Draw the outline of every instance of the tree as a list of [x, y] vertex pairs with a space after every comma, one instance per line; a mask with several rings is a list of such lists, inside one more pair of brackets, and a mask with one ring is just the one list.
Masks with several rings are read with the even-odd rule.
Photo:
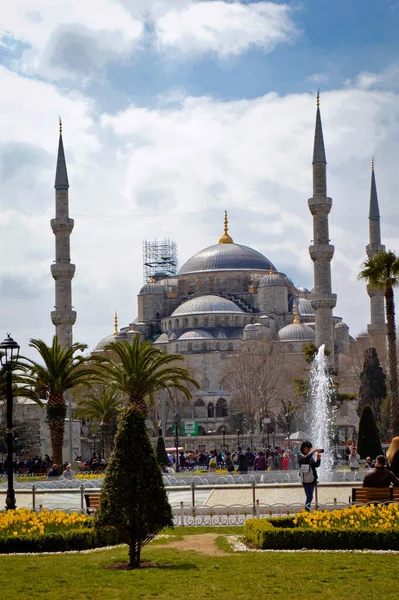
[[[25, 364], [25, 381], [36, 389], [44, 392], [47, 399], [46, 409], [51, 441], [53, 460], [58, 465], [63, 465], [62, 456], [66, 410], [64, 394], [67, 390], [74, 389], [78, 386], [83, 385], [89, 386], [96, 379], [97, 371], [93, 365], [89, 366], [89, 357], [76, 356], [76, 352], [82, 352], [88, 347], [83, 344], [77, 343], [61, 348], [56, 335], [54, 337], [51, 346], [47, 346], [43, 340], [31, 339], [29, 346], [37, 350], [44, 364], [39, 363], [29, 359]], [[39, 391], [35, 392], [39, 397]]]
[[130, 567], [134, 568], [140, 567], [141, 548], [153, 539], [160, 530], [167, 526], [172, 526], [172, 514], [163, 482], [161, 470], [146, 430], [144, 413], [139, 406], [133, 404], [123, 413], [115, 439], [115, 447], [108, 466], [102, 491], [100, 507], [96, 514], [95, 527], [100, 535], [103, 528], [112, 527], [118, 530], [120, 541], [129, 544]]
[[108, 459], [111, 453], [111, 442], [113, 422], [117, 419], [122, 409], [122, 401], [120, 396], [113, 386], [98, 386], [93, 393], [86, 396], [79, 401], [74, 412], [78, 418], [85, 418], [96, 421], [101, 426], [104, 446], [104, 458]]
[[363, 263], [363, 267], [358, 278], [366, 280], [370, 289], [380, 289], [384, 291], [387, 327], [388, 354], [389, 374], [389, 382], [391, 401], [392, 435], [395, 436], [399, 435], [399, 402], [398, 375], [397, 371], [398, 367], [396, 343], [395, 307], [394, 302], [394, 288], [399, 285], [399, 259], [394, 252], [382, 250], [372, 257]]
[[156, 454], [159, 465], [163, 464], [167, 466], [169, 465], [169, 461], [165, 446], [165, 444], [164, 440], [162, 436], [157, 437]]
[[357, 447], [359, 455], [363, 460], [369, 456], [374, 459], [379, 455], [383, 454], [380, 437], [373, 409], [370, 405], [366, 405], [363, 409], [359, 424], [359, 430]]
[[106, 346], [105, 350], [111, 351], [113, 355], [111, 358], [105, 357], [101, 364], [104, 380], [125, 395], [130, 403], [137, 405], [146, 417], [147, 409], [146, 401], [147, 397], [152, 402], [157, 391], [164, 389], [169, 393], [173, 389], [180, 390], [186, 398], [191, 398], [191, 392], [186, 385], [190, 384], [199, 390], [199, 384], [190, 375], [187, 369], [178, 366], [174, 363], [185, 360], [181, 355], [166, 354], [164, 350], [152, 347], [150, 340], [140, 342], [140, 336], [136, 335], [132, 342], [113, 342]]
[[387, 394], [386, 377], [380, 364], [379, 358], [375, 348], [370, 348], [365, 351], [363, 368], [360, 379], [358, 414], [361, 415], [363, 408], [367, 405], [372, 406], [378, 424], [380, 421], [380, 410], [381, 404]]

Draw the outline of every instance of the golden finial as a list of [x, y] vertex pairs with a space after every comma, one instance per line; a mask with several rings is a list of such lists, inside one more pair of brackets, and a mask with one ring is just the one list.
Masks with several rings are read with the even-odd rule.
[[316, 105], [318, 109], [320, 105], [320, 89], [318, 89], [316, 95]]
[[222, 236], [219, 240], [219, 244], [229, 244], [233, 243], [233, 239], [228, 235], [228, 221], [227, 212], [225, 209], [224, 222], [224, 232]]
[[371, 164], [371, 168], [373, 172], [374, 170], [374, 154], [372, 157]]
[[59, 118], [59, 133], [62, 134], [62, 121], [60, 115]]
[[118, 335], [119, 331], [118, 330], [118, 318], [117, 313], [115, 310], [114, 317], [114, 329], [113, 334], [114, 336]]
[[272, 275], [274, 274], [273, 265], [270, 265], [269, 273], [267, 274]]
[[300, 322], [298, 313], [297, 308], [296, 302], [294, 300], [293, 311], [294, 318], [293, 323], [295, 324], [299, 324]]

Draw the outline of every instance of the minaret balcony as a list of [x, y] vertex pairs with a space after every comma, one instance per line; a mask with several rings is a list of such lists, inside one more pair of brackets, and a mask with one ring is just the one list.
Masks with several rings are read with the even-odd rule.
[[329, 244], [319, 244], [317, 243], [309, 247], [309, 253], [312, 261], [323, 261], [328, 262], [332, 260], [334, 253], [335, 249], [333, 245]]
[[58, 262], [60, 263], [55, 263], [51, 265], [51, 271], [52, 275], [55, 280], [71, 280], [74, 276], [76, 268], [74, 264], [68, 263]]
[[70, 235], [73, 229], [74, 225], [74, 220], [69, 218], [56, 218], [50, 220], [52, 230], [55, 235], [59, 234], [64, 235]]
[[336, 306], [337, 298], [337, 294], [323, 294], [313, 293], [310, 298], [313, 309], [317, 311], [319, 309], [332, 309]]
[[385, 251], [385, 245], [370, 243], [372, 244], [367, 245], [366, 248], [366, 252], [368, 257], [370, 258], [374, 257], [377, 253], [381, 251]]
[[313, 216], [322, 216], [322, 215], [326, 216], [330, 213], [332, 205], [332, 199], [329, 197], [324, 196], [324, 197], [320, 196], [320, 197], [316, 196], [308, 199], [308, 206], [310, 211]]
[[68, 311], [56, 310], [51, 312], [51, 317], [52, 323], [56, 326], [71, 326], [75, 324], [76, 320], [76, 311]]

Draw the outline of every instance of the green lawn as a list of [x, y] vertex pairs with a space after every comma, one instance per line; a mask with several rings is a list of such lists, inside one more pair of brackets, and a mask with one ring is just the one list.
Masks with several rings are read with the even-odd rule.
[[[28, 556], [24, 557], [0, 556], [0, 600], [16, 599], [86, 600], [155, 598], [169, 600], [288, 600], [301, 599], [344, 600], [393, 599], [398, 597], [399, 556], [386, 554], [286, 553], [237, 553], [214, 557], [205, 556], [196, 552], [185, 552], [175, 549], [157, 548], [157, 543], [144, 548], [143, 559], [157, 563], [162, 568], [149, 568], [136, 571], [126, 571], [102, 568], [113, 563], [127, 562], [127, 548], [118, 548], [85, 555]], [[222, 538], [217, 540], [219, 548], [226, 550], [228, 546], [223, 538], [226, 534], [239, 532], [242, 528], [230, 528], [226, 529], [204, 528], [208, 532], [217, 532]], [[200, 528], [183, 529], [177, 528], [174, 532], [179, 539], [183, 535], [200, 533]], [[167, 543], [168, 539], [163, 539], [158, 543]]]

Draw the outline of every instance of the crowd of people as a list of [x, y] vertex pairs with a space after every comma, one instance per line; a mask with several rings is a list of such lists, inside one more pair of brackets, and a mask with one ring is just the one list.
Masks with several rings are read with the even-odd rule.
[[[222, 469], [231, 472], [236, 471], [242, 473], [246, 473], [250, 471], [276, 471], [280, 470], [285, 471], [292, 470], [297, 468], [295, 449], [284, 449], [278, 446], [273, 449], [270, 445], [265, 449], [257, 451], [249, 447], [245, 449], [239, 446], [236, 451], [231, 449], [228, 443], [222, 450], [214, 449], [207, 451], [180, 451], [178, 458], [179, 471], [201, 469], [206, 470]], [[176, 469], [176, 458], [175, 454], [168, 454], [168, 458], [169, 464], [162, 464], [162, 470], [166, 473]]]

